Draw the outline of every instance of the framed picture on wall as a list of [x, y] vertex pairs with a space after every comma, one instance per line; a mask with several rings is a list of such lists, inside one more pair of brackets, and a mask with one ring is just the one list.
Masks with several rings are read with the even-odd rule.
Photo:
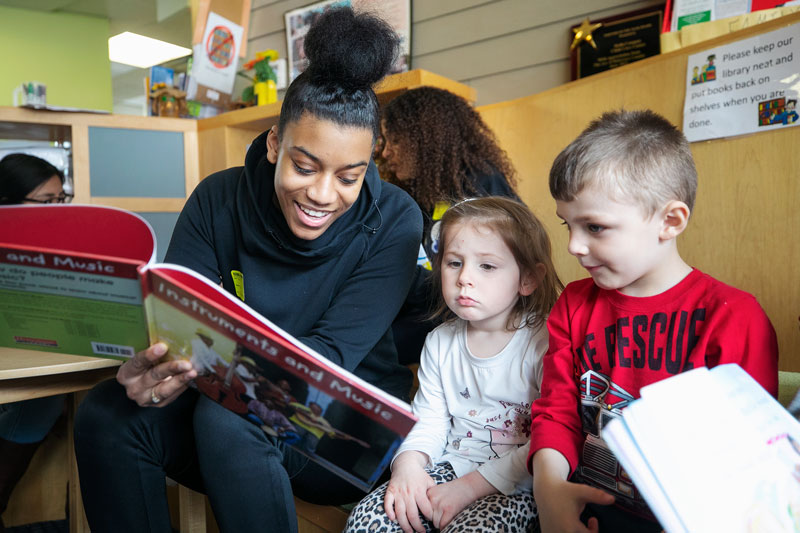
[[411, 0], [324, 0], [285, 13], [285, 26], [287, 42], [287, 56], [289, 79], [290, 84], [306, 67], [307, 63], [303, 46], [306, 33], [315, 20], [324, 12], [331, 8], [341, 6], [351, 6], [357, 11], [366, 11], [374, 13], [388, 22], [400, 37], [401, 41], [398, 58], [393, 68], [392, 73], [409, 71], [411, 54]]

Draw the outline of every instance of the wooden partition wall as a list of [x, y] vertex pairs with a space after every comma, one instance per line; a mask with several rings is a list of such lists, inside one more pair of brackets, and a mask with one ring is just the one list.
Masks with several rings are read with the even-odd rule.
[[[767, 312], [778, 333], [781, 370], [800, 371], [800, 235], [800, 126], [731, 138], [693, 143], [692, 148], [699, 175], [698, 196], [688, 229], [679, 239], [679, 247], [686, 262], [725, 282], [754, 294]], [[548, 175], [553, 158], [592, 120], [606, 110], [651, 108], [680, 127], [682, 122], [687, 55], [800, 22], [798, 13], [687, 48], [651, 58], [527, 97], [477, 108], [517, 167], [522, 198], [547, 225], [553, 244], [556, 268], [564, 282], [587, 277], [586, 273], [566, 251], [568, 234], [555, 214], [555, 203], [549, 194]]]

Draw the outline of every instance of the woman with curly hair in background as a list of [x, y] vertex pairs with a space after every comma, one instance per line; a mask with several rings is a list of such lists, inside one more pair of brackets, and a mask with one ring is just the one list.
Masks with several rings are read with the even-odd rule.
[[438, 324], [427, 319], [432, 298], [428, 280], [433, 257], [439, 250], [438, 223], [445, 211], [455, 202], [468, 197], [503, 196], [519, 199], [515, 191], [515, 170], [507, 155], [498, 145], [495, 136], [476, 111], [465, 99], [446, 90], [432, 87], [421, 87], [409, 91], [392, 100], [384, 109], [381, 122], [382, 144], [376, 149], [383, 160], [380, 169], [382, 178], [403, 188], [416, 200], [424, 215], [423, 236], [415, 278], [404, 306], [393, 325], [393, 332], [401, 363], [408, 364], [418, 362], [426, 334]]

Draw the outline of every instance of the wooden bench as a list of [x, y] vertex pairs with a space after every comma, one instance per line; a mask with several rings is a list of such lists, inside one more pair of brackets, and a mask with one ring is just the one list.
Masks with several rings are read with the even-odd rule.
[[[205, 496], [179, 484], [177, 488], [178, 508], [178, 528], [181, 533], [218, 533], [219, 529], [214, 518]], [[295, 503], [298, 521], [298, 533], [340, 533], [344, 528], [349, 513], [340, 507], [315, 505], [296, 498]]]

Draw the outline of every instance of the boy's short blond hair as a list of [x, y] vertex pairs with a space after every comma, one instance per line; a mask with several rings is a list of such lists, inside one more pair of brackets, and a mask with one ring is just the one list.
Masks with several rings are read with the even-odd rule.
[[671, 200], [683, 201], [692, 211], [697, 187], [697, 173], [688, 142], [683, 134], [665, 118], [650, 110], [626, 111], [607, 112], [593, 122], [557, 156], [551, 168], [549, 181], [551, 194], [556, 200], [571, 201], [590, 182], [601, 186], [618, 199], [632, 199], [643, 207], [649, 217]]

